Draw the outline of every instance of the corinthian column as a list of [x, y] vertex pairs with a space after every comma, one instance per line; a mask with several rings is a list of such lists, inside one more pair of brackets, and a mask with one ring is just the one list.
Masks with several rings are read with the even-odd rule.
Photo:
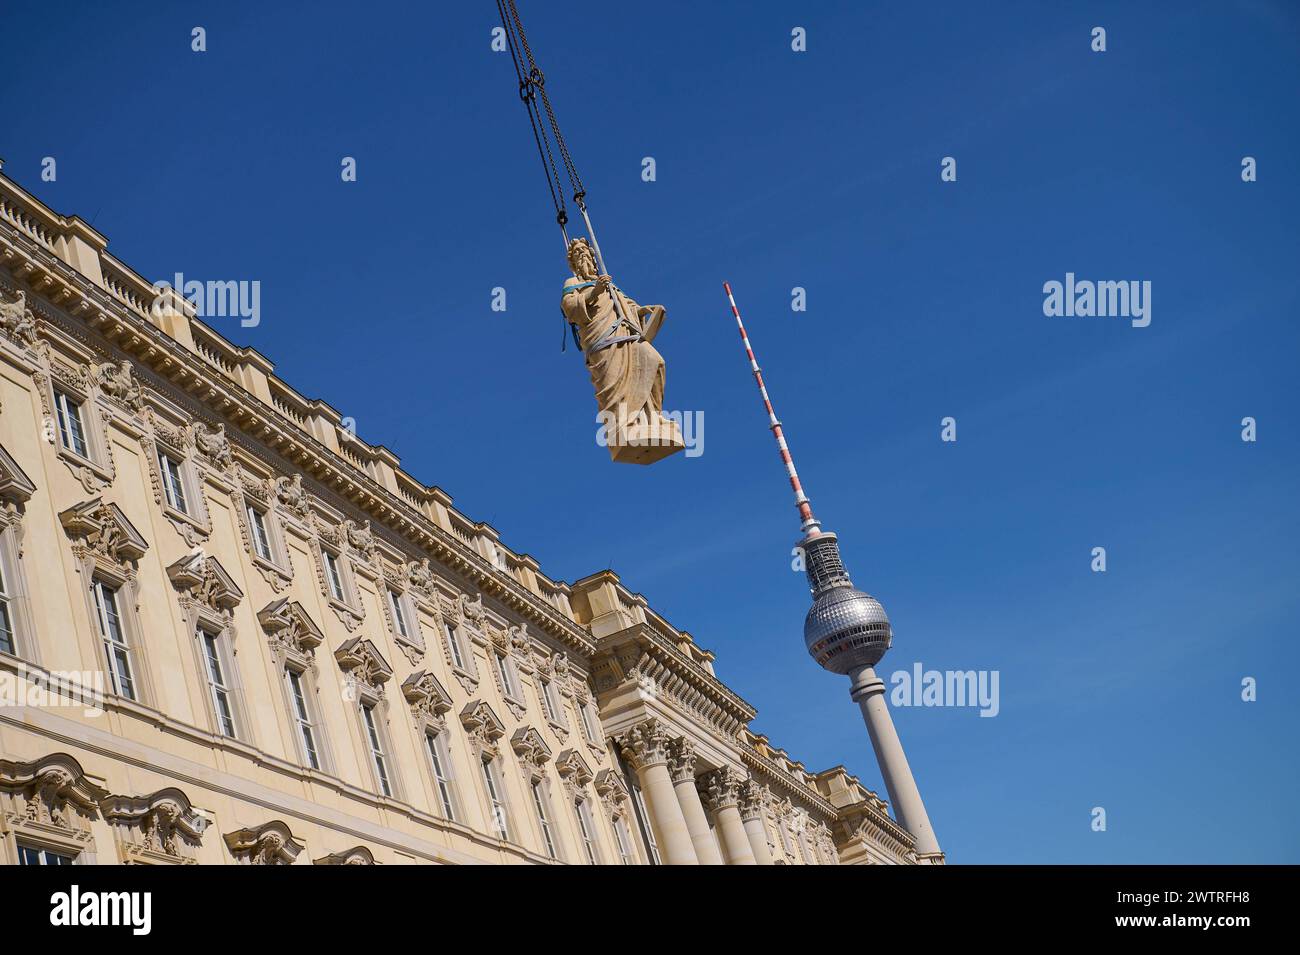
[[757, 865], [774, 865], [769, 845], [764, 820], [764, 805], [766, 801], [765, 789], [751, 780], [744, 784], [740, 791], [739, 810], [744, 830], [748, 838]]
[[669, 865], [694, 865], [698, 863], [692, 840], [667, 767], [669, 737], [655, 719], [650, 718], [632, 727], [619, 741], [622, 753], [636, 771], [653, 830], [664, 862]]
[[670, 742], [668, 748], [670, 774], [699, 863], [705, 865], [722, 865], [723, 861], [696, 788], [695, 767], [696, 757], [693, 744], [684, 737]]
[[755, 865], [756, 861], [738, 809], [739, 791], [744, 780], [735, 770], [724, 767], [703, 776], [703, 782], [708, 799], [717, 820], [725, 859], [728, 865]]

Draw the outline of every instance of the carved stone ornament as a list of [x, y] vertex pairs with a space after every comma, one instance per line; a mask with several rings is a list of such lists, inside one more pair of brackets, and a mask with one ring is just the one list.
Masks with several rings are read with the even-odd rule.
[[435, 585], [435, 579], [428, 558], [422, 558], [417, 561], [410, 561], [405, 568], [405, 577], [410, 588], [427, 598], [431, 598]]
[[738, 804], [741, 787], [745, 781], [741, 774], [729, 767], [721, 767], [701, 777], [700, 785], [706, 806], [715, 812]]
[[141, 386], [135, 379], [130, 362], [124, 360], [119, 362], [105, 362], [99, 365], [94, 376], [102, 391], [119, 402], [133, 412], [138, 412], [144, 407], [144, 395]]
[[277, 499], [287, 510], [303, 519], [307, 519], [311, 513], [311, 505], [310, 496], [303, 485], [301, 474], [296, 473], [291, 476], [283, 476], [276, 478], [275, 489]]
[[473, 700], [466, 704], [460, 713], [460, 720], [468, 736], [475, 753], [481, 758], [494, 758], [499, 755], [498, 742], [505, 733], [505, 726], [485, 701]]
[[0, 500], [7, 505], [17, 508], [25, 504], [36, 491], [35, 485], [5, 448], [0, 445]]
[[621, 777], [615, 770], [606, 768], [596, 773], [593, 787], [605, 808], [612, 818], [620, 818], [627, 809], [629, 795], [626, 785]]
[[64, 529], [74, 541], [73, 551], [79, 559], [89, 556], [99, 557], [122, 569], [133, 573], [134, 567], [147, 551], [148, 545], [118, 505], [95, 498], [61, 512], [58, 516]]
[[653, 716], [633, 726], [617, 741], [625, 758], [638, 769], [668, 762], [668, 746], [670, 739], [663, 727]]
[[168, 578], [182, 595], [183, 603], [188, 600], [211, 611], [228, 620], [231, 612], [243, 598], [243, 592], [215, 557], [194, 553], [185, 556], [167, 567]]
[[468, 595], [462, 594], [458, 596], [458, 609], [461, 617], [468, 623], [481, 631], [486, 617], [486, 613], [483, 603], [481, 594], [477, 594], [471, 599]]
[[0, 333], [17, 343], [29, 347], [35, 345], [37, 339], [35, 315], [27, 304], [25, 291], [17, 291], [15, 302], [7, 302], [0, 298]]
[[393, 676], [393, 670], [384, 659], [373, 642], [362, 637], [354, 637], [341, 644], [335, 654], [335, 658], [340, 668], [350, 680], [354, 680], [377, 696], [383, 697], [384, 685]]
[[111, 796], [101, 801], [100, 807], [105, 819], [115, 826], [124, 861], [149, 863], [164, 862], [196, 864], [196, 854], [209, 821], [194, 810], [185, 794], [176, 788], [167, 788], [145, 797]]
[[541, 734], [535, 729], [529, 726], [524, 726], [515, 731], [511, 739], [511, 746], [518, 758], [525, 776], [532, 779], [537, 779], [545, 776], [545, 767], [552, 754]]
[[668, 763], [671, 777], [674, 784], [695, 778], [696, 753], [694, 745], [691, 741], [683, 737], [670, 741], [668, 745]]
[[61, 833], [85, 842], [90, 840], [90, 824], [97, 817], [99, 802], [110, 793], [87, 778], [80, 764], [69, 754], [55, 753], [30, 762], [0, 759], [0, 801], [7, 825]]
[[344, 521], [342, 528], [342, 535], [350, 549], [363, 555], [367, 561], [373, 562], [376, 544], [369, 520], [360, 525], [349, 519]]
[[313, 865], [376, 865], [373, 855], [369, 849], [363, 846], [357, 846], [344, 852], [335, 853], [313, 860]]
[[573, 797], [591, 782], [594, 778], [591, 770], [581, 753], [574, 749], [565, 749], [555, 758], [555, 768], [568, 794]]
[[251, 865], [291, 865], [305, 846], [293, 836], [288, 826], [278, 819], [255, 827], [241, 829], [235, 832], [225, 834], [223, 838], [232, 855], [239, 863]]
[[452, 708], [451, 697], [432, 672], [422, 670], [414, 673], [402, 683], [402, 692], [418, 723], [435, 728], [439, 733], [445, 725], [444, 714]]
[[739, 795], [739, 804], [742, 821], [749, 821], [762, 818], [765, 806], [769, 798], [767, 787], [761, 785], [750, 779], [742, 786]]
[[230, 442], [225, 430], [224, 424], [219, 423], [210, 429], [205, 423], [196, 421], [192, 430], [195, 446], [198, 452], [216, 468], [223, 471], [232, 465], [232, 455]]
[[282, 597], [266, 605], [257, 615], [259, 622], [267, 634], [272, 650], [279, 655], [288, 655], [303, 662], [312, 662], [315, 649], [324, 642], [324, 635], [300, 603]]

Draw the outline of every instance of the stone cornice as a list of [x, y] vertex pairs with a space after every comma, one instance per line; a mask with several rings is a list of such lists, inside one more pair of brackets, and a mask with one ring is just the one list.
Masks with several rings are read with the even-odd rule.
[[821, 820], [829, 822], [836, 819], [837, 811], [834, 806], [813, 789], [793, 778], [776, 763], [762, 755], [749, 746], [741, 746], [741, 759], [752, 771], [756, 780], [772, 788], [781, 790], [794, 801], [800, 802], [804, 807], [817, 814]]
[[594, 671], [605, 670], [610, 680], [616, 683], [636, 676], [653, 680], [659, 688], [702, 715], [710, 722], [734, 736], [757, 714], [751, 705], [675, 646], [654, 628], [646, 624], [638, 623], [598, 640]]

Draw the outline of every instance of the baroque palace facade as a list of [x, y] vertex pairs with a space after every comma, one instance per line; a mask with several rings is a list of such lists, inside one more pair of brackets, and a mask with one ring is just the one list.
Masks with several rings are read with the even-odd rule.
[[146, 281], [106, 251], [106, 240], [80, 219], [56, 214], [0, 174], [0, 861], [31, 864], [359, 864], [382, 863], [761, 864], [914, 863], [913, 837], [892, 819], [884, 802], [839, 766], [816, 774], [748, 728], [756, 710], [714, 676], [711, 653], [668, 623], [608, 570], [569, 584], [548, 578], [530, 557], [507, 550], [492, 527], [459, 514], [448, 495], [405, 474], [392, 452], [351, 436], [333, 407], [293, 392], [259, 352], [234, 346], [196, 318], [191, 305]]

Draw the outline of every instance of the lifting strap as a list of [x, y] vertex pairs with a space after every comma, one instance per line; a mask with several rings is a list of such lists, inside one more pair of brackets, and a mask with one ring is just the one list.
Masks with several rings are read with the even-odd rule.
[[[545, 77], [535, 60], [514, 0], [496, 0], [518, 82], [520, 97], [526, 107], [556, 215], [556, 221], [561, 229], [567, 254], [570, 242], [567, 231], [568, 216], [551, 141], [553, 139], [573, 193], [572, 197], [583, 218], [600, 273], [607, 274], [602, 254], [585, 203], [585, 189], [562, 134], [545, 86]], [[614, 338], [614, 333], [625, 318], [618, 290], [610, 285], [616, 318], [604, 335], [588, 350], [588, 354], [616, 344], [642, 340], [643, 328], [628, 336]], [[577, 328], [570, 323], [575, 345], [580, 346]], [[639, 322], [627, 321], [630, 326], [637, 328]], [[568, 346], [562, 336], [562, 352]], [[544, 123], [541, 115], [543, 109], [547, 117]], [[527, 63], [521, 63], [520, 53]]]

